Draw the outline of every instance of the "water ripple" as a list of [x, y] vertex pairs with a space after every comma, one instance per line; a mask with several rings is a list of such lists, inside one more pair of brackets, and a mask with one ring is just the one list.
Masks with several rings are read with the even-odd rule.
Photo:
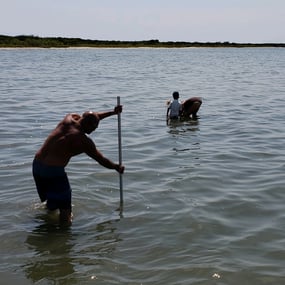
[[[284, 137], [283, 132], [285, 100], [283, 79], [285, 60], [284, 49], [33, 49], [16, 50], [0, 50], [0, 95], [2, 127], [0, 134], [1, 187], [0, 194], [1, 275], [5, 283], [24, 284], [28, 282], [46, 284], [202, 284], [284, 284], [284, 278], [284, 190]], [[31, 164], [35, 152], [51, 130], [66, 113], [90, 110], [109, 110], [115, 106], [118, 94], [124, 106], [122, 121], [123, 161], [126, 166], [124, 177], [124, 211], [119, 212], [119, 176], [114, 171], [102, 168], [95, 162], [83, 155], [74, 158], [66, 169], [73, 191], [74, 224], [68, 229], [57, 224], [57, 216], [48, 214], [39, 202], [31, 173]], [[174, 90], [180, 91], [182, 100], [194, 95], [204, 97], [198, 120], [166, 124], [166, 101]], [[102, 121], [97, 131], [91, 135], [99, 149], [110, 159], [117, 161], [117, 119], [113, 117]]]

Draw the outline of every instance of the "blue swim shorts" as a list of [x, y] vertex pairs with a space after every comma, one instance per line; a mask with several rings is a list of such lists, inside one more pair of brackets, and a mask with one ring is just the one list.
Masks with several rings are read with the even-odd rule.
[[71, 189], [66, 172], [65, 173], [64, 167], [56, 166], [49, 166], [42, 163], [40, 161], [34, 160], [33, 163], [33, 175], [38, 193], [41, 200], [41, 202], [47, 201], [47, 207], [49, 210], [64, 209], [71, 209]]

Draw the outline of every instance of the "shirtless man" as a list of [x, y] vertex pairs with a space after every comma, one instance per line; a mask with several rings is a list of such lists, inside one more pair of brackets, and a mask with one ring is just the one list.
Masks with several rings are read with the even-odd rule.
[[51, 133], [46, 140], [41, 148], [36, 152], [33, 164], [33, 175], [39, 196], [42, 202], [47, 201], [47, 209], [52, 210], [60, 209], [60, 221], [71, 223], [72, 219], [71, 190], [67, 176], [64, 169], [71, 157], [84, 153], [95, 160], [104, 167], [115, 170], [120, 173], [124, 173], [124, 166], [115, 163], [103, 156], [96, 147], [94, 143], [86, 134], [90, 134], [98, 127], [99, 121], [105, 118], [122, 112], [122, 106], [116, 106], [113, 111], [101, 112], [86, 112], [81, 115], [77, 114], [67, 114], [64, 118]]
[[182, 107], [182, 112], [181, 117], [186, 118], [184, 119], [189, 119], [191, 116], [193, 120], [197, 118], [197, 113], [199, 110], [202, 103], [202, 99], [199, 97], [193, 97], [183, 102]]

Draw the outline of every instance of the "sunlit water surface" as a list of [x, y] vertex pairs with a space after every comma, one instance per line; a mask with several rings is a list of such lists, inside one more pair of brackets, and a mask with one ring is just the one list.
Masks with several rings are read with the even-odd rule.
[[[1, 180], [0, 197], [0, 270], [1, 284], [146, 284], [226, 284], [237, 285], [285, 284], [285, 229], [284, 152], [285, 90], [284, 86], [285, 50], [276, 48], [212, 49], [191, 49], [0, 49], [0, 114], [1, 118], [0, 141]], [[67, 112], [81, 113], [90, 109], [100, 111], [113, 109], [119, 94], [123, 105], [122, 124], [123, 161], [127, 169], [123, 175], [124, 209], [119, 213], [119, 175], [113, 171], [104, 168], [84, 155], [73, 158], [66, 169], [73, 191], [74, 221], [71, 227], [58, 226], [56, 216], [49, 216], [39, 201], [31, 173], [31, 165], [34, 154], [49, 133]], [[165, 124], [166, 102], [175, 90], [179, 91], [182, 100], [194, 96], [201, 96], [203, 101], [198, 120]], [[118, 161], [117, 117], [110, 117], [101, 122], [98, 130], [91, 135], [100, 151], [114, 161]]]

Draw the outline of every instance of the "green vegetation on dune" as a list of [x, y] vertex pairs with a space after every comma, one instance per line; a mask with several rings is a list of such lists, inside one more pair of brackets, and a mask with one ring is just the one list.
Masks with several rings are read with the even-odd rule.
[[247, 47], [285, 47], [285, 43], [241, 43], [219, 42], [207, 42], [203, 43], [199, 42], [161, 42], [157, 39], [142, 41], [126, 41], [104, 40], [94, 40], [75, 38], [51, 37], [41, 37], [26, 35], [12, 36], [0, 35], [0, 48], [57, 48], [80, 47], [108, 48], [134, 48], [141, 47], [164, 48], [174, 48], [197, 47], [240, 47], [238, 48]]

